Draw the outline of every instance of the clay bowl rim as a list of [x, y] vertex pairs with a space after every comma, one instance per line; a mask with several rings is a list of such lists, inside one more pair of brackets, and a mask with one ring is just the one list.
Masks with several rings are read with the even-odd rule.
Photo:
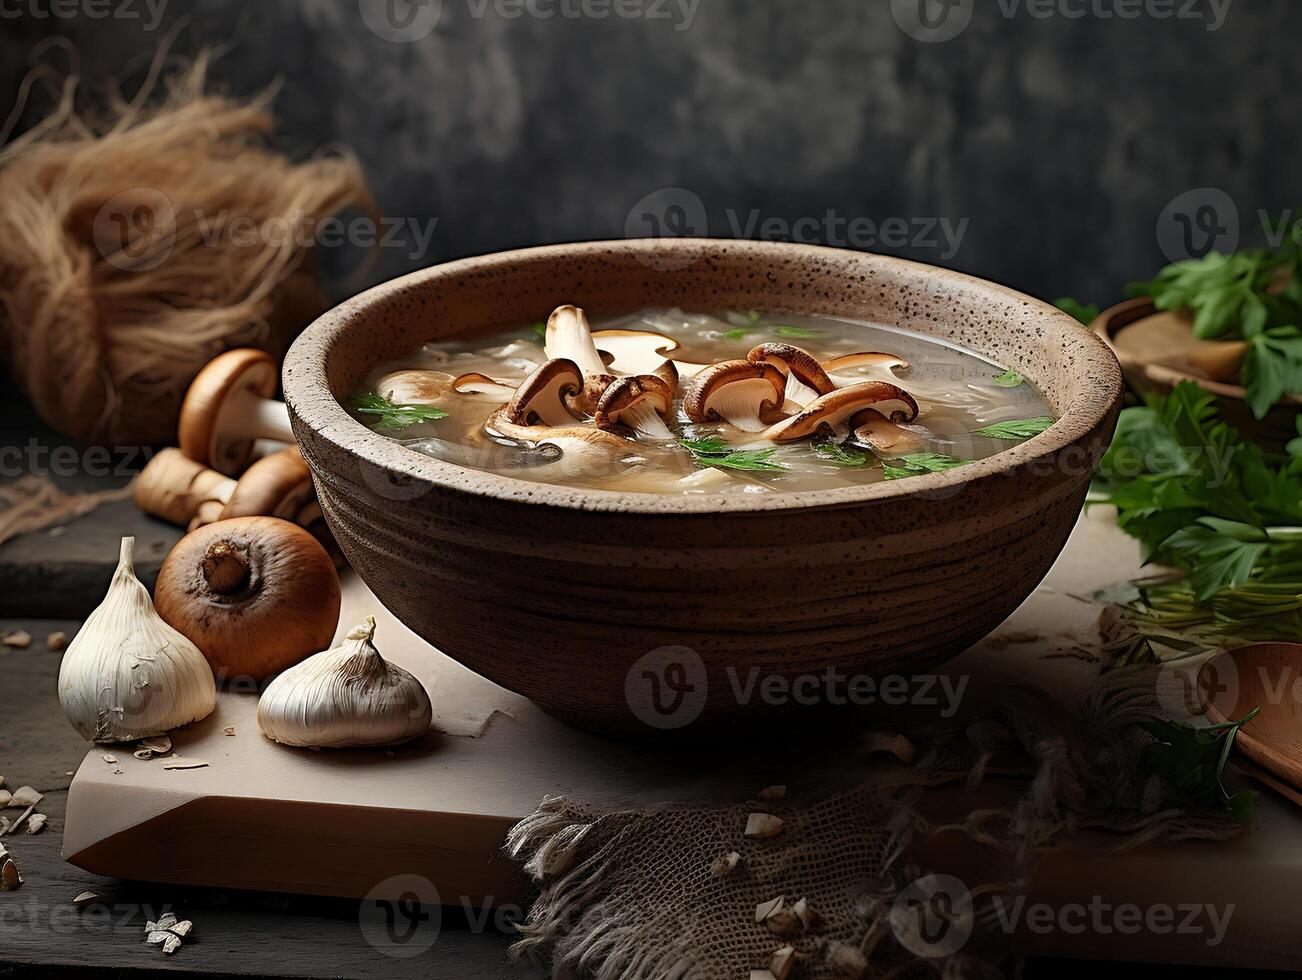
[[[1125, 382], [1111, 345], [1089, 328], [1054, 306], [997, 283], [923, 263], [873, 253], [794, 243], [698, 238], [608, 240], [529, 247], [464, 258], [418, 270], [377, 285], [341, 303], [310, 324], [289, 349], [283, 372], [284, 396], [292, 417], [341, 454], [357, 457], [393, 479], [416, 480], [444, 492], [560, 509], [650, 515], [680, 515], [799, 512], [910, 498], [1006, 475], [1019, 468], [1045, 461], [1102, 427], [1122, 396]], [[505, 270], [523, 260], [550, 254], [555, 257], [594, 255], [613, 250], [641, 253], [650, 261], [704, 248], [746, 254], [761, 262], [769, 255], [788, 255], [793, 251], [857, 261], [895, 271], [918, 281], [947, 282], [1027, 307], [1039, 314], [1049, 336], [1071, 336], [1097, 356], [1080, 356], [1073, 367], [1079, 375], [1093, 370], [1102, 382], [1093, 390], [1077, 390], [1057, 421], [1044, 432], [991, 456], [950, 470], [858, 486], [757, 496], [717, 494], [678, 495], [568, 487], [508, 477], [435, 459], [378, 434], [351, 416], [331, 391], [325, 362], [335, 340], [350, 329], [376, 301], [394, 291], [423, 287], [470, 271]]]

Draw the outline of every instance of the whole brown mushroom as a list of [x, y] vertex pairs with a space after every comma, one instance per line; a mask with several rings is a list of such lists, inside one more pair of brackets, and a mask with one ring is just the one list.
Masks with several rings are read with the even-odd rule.
[[182, 404], [178, 425], [178, 443], [183, 453], [193, 460], [229, 476], [239, 476], [255, 457], [255, 445], [260, 439], [292, 444], [294, 440], [286, 406], [274, 398], [278, 380], [276, 361], [266, 352], [251, 348], [229, 350], [213, 359], [192, 381]]
[[261, 680], [329, 647], [339, 620], [340, 585], [334, 562], [312, 534], [289, 521], [267, 517], [248, 517], [215, 522], [190, 533], [175, 546], [160, 570], [155, 591], [155, 606], [161, 618], [201, 649], [219, 678], [244, 677]]

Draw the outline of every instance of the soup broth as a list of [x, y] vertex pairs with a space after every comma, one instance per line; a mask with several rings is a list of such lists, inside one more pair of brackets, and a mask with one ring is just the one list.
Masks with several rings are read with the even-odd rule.
[[831, 489], [934, 472], [989, 457], [1046, 428], [1054, 420], [1039, 393], [1015, 373], [967, 351], [887, 326], [843, 319], [740, 311], [702, 313], [653, 308], [588, 324], [581, 310], [562, 306], [546, 322], [428, 343], [409, 357], [376, 370], [348, 404], [358, 420], [411, 449], [451, 463], [542, 483], [614, 491], [677, 494], [768, 494]]

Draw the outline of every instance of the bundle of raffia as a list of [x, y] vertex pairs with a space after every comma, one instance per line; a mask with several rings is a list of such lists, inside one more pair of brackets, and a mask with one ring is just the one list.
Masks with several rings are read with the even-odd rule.
[[[168, 72], [163, 49], [131, 101], [113, 93], [97, 114], [78, 108], [76, 77], [64, 81], [48, 117], [0, 150], [0, 351], [14, 379], [49, 426], [83, 441], [120, 445], [156, 444], [174, 441], [177, 412], [188, 381], [216, 353], [233, 346], [259, 346], [279, 355], [301, 328], [326, 306], [312, 264], [312, 240], [318, 223], [350, 206], [373, 209], [358, 163], [347, 153], [296, 164], [260, 142], [273, 128], [268, 95], [244, 102], [205, 93], [206, 56]], [[48, 76], [33, 72], [20, 95], [16, 118], [35, 79]]]

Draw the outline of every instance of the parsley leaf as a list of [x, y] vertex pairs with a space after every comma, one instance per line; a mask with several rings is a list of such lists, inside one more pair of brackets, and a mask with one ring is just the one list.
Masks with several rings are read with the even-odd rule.
[[1095, 304], [1086, 305], [1071, 297], [1063, 297], [1054, 301], [1054, 306], [1072, 316], [1080, 322], [1087, 325], [1093, 322], [1100, 314], [1100, 307]]
[[1242, 379], [1253, 415], [1258, 419], [1264, 418], [1273, 405], [1289, 394], [1302, 393], [1302, 331], [1297, 326], [1286, 325], [1262, 330], [1251, 335], [1242, 370]]
[[974, 434], [1006, 440], [1020, 440], [1029, 438], [1045, 431], [1056, 421], [1053, 417], [1046, 416], [1029, 419], [1019, 420], [1013, 420], [992, 424], [976, 430]]
[[726, 339], [734, 341], [739, 341], [743, 340], [753, 332], [748, 328], [740, 328], [726, 331], [721, 335]]
[[530, 331], [540, 340], [545, 340], [546, 335], [547, 325], [545, 322], [537, 322], [530, 327]]
[[436, 420], [447, 417], [448, 413], [431, 405], [413, 404], [397, 404], [375, 393], [371, 393], [351, 399], [350, 405], [357, 414], [379, 416], [371, 428], [399, 431], [417, 423]]
[[995, 384], [1001, 387], [1010, 388], [1017, 387], [1023, 383], [1023, 379], [1021, 375], [1015, 371], [1011, 370], [1007, 370], [992, 377]]
[[786, 470], [786, 466], [772, 459], [777, 449], [749, 450], [734, 450], [723, 441], [715, 436], [701, 439], [681, 439], [680, 444], [692, 454], [698, 466], [758, 472], [772, 472]]
[[944, 454], [932, 453], [915, 453], [884, 461], [883, 468], [887, 480], [901, 479], [910, 476], [924, 473], [939, 472], [965, 465], [965, 461]]
[[799, 340], [815, 338], [821, 335], [822, 331], [800, 327], [784, 325], [774, 328], [774, 333], [782, 338]]
[[837, 466], [848, 468], [857, 468], [867, 465], [869, 460], [867, 454], [847, 450], [842, 446], [830, 442], [814, 443], [811, 448], [815, 456], [822, 460]]

